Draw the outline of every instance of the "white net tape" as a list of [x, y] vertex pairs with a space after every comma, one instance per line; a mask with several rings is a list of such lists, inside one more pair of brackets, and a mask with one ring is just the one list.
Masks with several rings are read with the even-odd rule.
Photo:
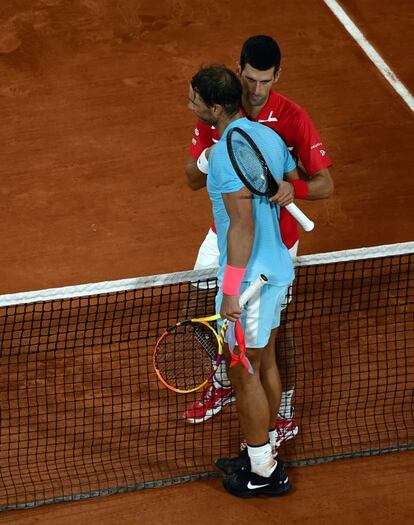
[[[207, 269], [186, 271], [119, 280], [63, 287], [11, 294], [0, 295], [0, 307], [9, 305], [26, 304], [35, 302], [88, 296], [121, 291], [125, 291], [190, 281], [194, 282], [216, 277], [217, 268], [209, 268]], [[323, 253], [296, 257], [295, 266], [307, 266], [342, 262], [356, 260], [395, 256], [414, 253], [414, 242], [406, 242], [387, 245]]]

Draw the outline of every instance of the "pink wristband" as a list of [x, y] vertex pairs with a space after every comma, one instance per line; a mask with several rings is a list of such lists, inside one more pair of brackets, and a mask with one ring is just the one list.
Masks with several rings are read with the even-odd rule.
[[225, 268], [223, 280], [222, 285], [222, 292], [228, 295], [234, 296], [239, 294], [240, 285], [246, 272], [246, 268], [238, 268], [231, 266], [227, 264]]
[[307, 196], [309, 192], [309, 188], [307, 182], [303, 180], [297, 179], [294, 180], [289, 182], [293, 185], [294, 189], [295, 197], [298, 198], [305, 199]]

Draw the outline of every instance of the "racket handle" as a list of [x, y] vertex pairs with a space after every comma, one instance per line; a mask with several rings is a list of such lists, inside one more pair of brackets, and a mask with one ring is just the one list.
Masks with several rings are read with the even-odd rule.
[[299, 223], [306, 232], [312, 231], [314, 228], [314, 222], [309, 219], [294, 203], [293, 203], [286, 205], [286, 208], [289, 212]]
[[256, 279], [241, 295], [239, 300], [240, 306], [241, 307], [243, 307], [249, 300], [263, 285], [267, 283], [268, 279], [267, 278], [264, 274], [260, 274]]

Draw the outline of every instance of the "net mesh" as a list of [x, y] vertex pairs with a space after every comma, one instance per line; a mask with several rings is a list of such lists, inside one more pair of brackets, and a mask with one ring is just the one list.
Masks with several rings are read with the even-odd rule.
[[[167, 390], [157, 379], [152, 367], [152, 349], [161, 332], [183, 318], [213, 314], [216, 283], [214, 270], [144, 278], [0, 297], [0, 509], [5, 510], [170, 484], [213, 475], [212, 461], [217, 457], [237, 454], [241, 436], [234, 404], [228, 403], [218, 414], [201, 424], [190, 424], [182, 417], [188, 405], [200, 398], [200, 393], [180, 395]], [[284, 312], [277, 345], [278, 359], [285, 391], [294, 388], [293, 403], [299, 434], [282, 445], [281, 453], [288, 464], [297, 465], [414, 448], [414, 280], [413, 275], [414, 243], [298, 258], [294, 285], [289, 303]]]

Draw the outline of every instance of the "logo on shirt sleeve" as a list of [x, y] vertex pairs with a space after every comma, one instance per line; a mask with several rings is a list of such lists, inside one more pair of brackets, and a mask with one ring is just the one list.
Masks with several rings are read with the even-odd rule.
[[[320, 142], [311, 146], [311, 150], [318, 148], [324, 145]], [[319, 149], [319, 152], [322, 157], [326, 155], [326, 150], [322, 149]]]

